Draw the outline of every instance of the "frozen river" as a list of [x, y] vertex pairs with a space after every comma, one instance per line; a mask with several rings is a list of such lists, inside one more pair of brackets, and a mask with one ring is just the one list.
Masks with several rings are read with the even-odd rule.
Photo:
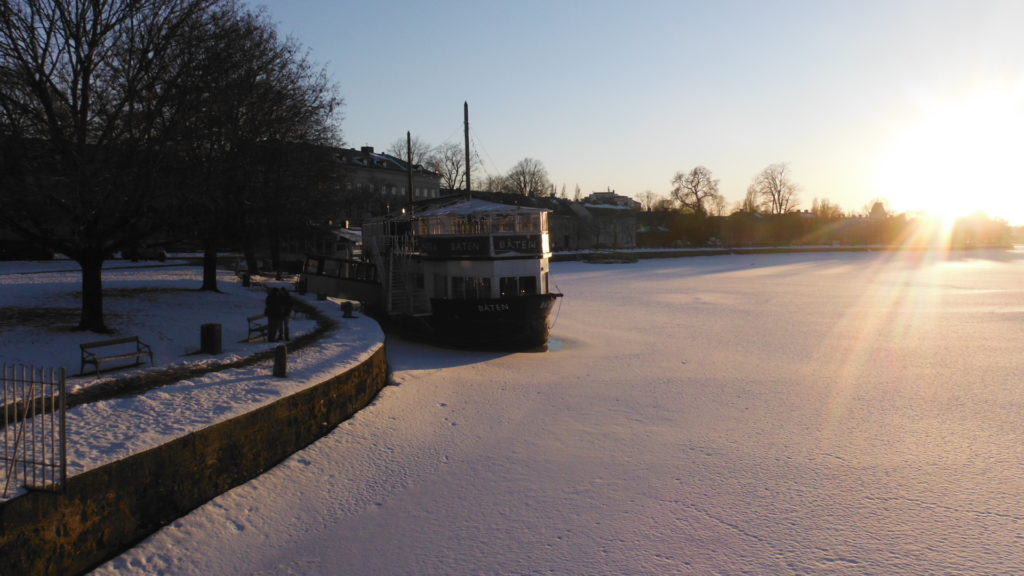
[[608, 265], [554, 263], [552, 272], [563, 298], [549, 352], [506, 355], [442, 350], [396, 340], [388, 344], [395, 382], [370, 406], [331, 434], [268, 473], [201, 508], [95, 572], [99, 574], [1006, 574], [1024, 573], [1024, 359], [1024, 252], [985, 252], [952, 254], [876, 252], [703, 257]]

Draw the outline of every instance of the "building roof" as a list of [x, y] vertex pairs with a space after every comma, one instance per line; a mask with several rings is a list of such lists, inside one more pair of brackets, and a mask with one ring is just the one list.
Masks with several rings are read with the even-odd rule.
[[[359, 149], [339, 149], [337, 155], [343, 164], [351, 167], [393, 171], [408, 172], [408, 163], [403, 159], [384, 153], [375, 152], [373, 147], [365, 146]], [[419, 164], [412, 166], [414, 173], [436, 175], [435, 172]]]
[[506, 214], [511, 213], [535, 213], [548, 211], [548, 209], [496, 203], [476, 198], [467, 199], [415, 213], [418, 217], [427, 216], [466, 215], [476, 215], [500, 213]]

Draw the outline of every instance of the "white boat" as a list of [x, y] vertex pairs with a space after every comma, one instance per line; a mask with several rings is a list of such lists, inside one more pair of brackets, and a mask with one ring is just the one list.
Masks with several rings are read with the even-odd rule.
[[306, 290], [358, 300], [398, 326], [411, 327], [434, 342], [452, 346], [509, 350], [541, 348], [547, 344], [553, 303], [562, 295], [550, 289], [548, 211], [544, 209], [507, 205], [466, 197], [457, 197], [414, 208], [407, 213], [366, 221], [363, 230], [363, 251], [369, 261], [360, 261], [310, 257], [307, 262], [304, 278]]

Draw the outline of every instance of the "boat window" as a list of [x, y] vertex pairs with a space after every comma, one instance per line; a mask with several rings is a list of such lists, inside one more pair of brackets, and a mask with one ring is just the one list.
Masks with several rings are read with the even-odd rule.
[[537, 294], [537, 279], [533, 276], [522, 276], [518, 278], [519, 295], [521, 296]]
[[542, 232], [542, 216], [546, 213], [522, 213], [518, 215], [518, 220], [516, 228], [518, 232], [524, 233], [531, 232]]
[[433, 293], [436, 298], [448, 298], [447, 285], [447, 276], [439, 274], [434, 274], [434, 286]]
[[[416, 233], [420, 235], [471, 235], [501, 233], [539, 233], [548, 231], [548, 212], [526, 212], [512, 213], [502, 212], [500, 213], [450, 214], [426, 216], [418, 219]], [[432, 195], [433, 191], [425, 189], [415, 189], [416, 197], [427, 197]]]
[[483, 278], [478, 278], [476, 283], [477, 291], [477, 298], [491, 298], [491, 280], [488, 276]]
[[515, 232], [516, 223], [516, 219], [514, 215], [503, 215], [499, 220], [496, 227], [496, 231], [501, 232]]
[[486, 277], [485, 278], [452, 276], [452, 299], [482, 299], [491, 297], [491, 279]]
[[499, 283], [500, 297], [509, 297], [518, 294], [518, 279], [515, 277], [501, 277]]
[[451, 297], [454, 299], [466, 299], [466, 277], [454, 276], [452, 279], [452, 293]]
[[322, 270], [320, 264], [321, 260], [317, 258], [307, 258], [305, 268], [305, 272], [311, 274], [322, 274]]
[[340, 263], [338, 260], [328, 259], [324, 261], [323, 270], [322, 274], [325, 276], [334, 277], [338, 277], [340, 272]]

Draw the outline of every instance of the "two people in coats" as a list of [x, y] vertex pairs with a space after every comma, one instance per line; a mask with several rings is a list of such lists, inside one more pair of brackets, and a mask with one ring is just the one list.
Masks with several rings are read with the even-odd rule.
[[268, 341], [290, 340], [289, 320], [292, 310], [292, 302], [291, 297], [285, 288], [277, 287], [270, 289], [265, 301], [265, 313], [268, 319]]

